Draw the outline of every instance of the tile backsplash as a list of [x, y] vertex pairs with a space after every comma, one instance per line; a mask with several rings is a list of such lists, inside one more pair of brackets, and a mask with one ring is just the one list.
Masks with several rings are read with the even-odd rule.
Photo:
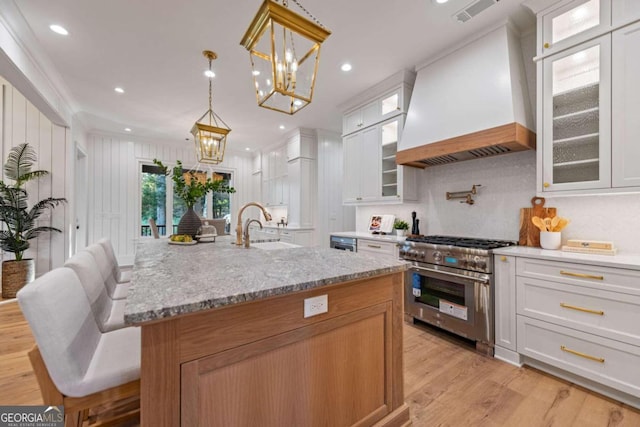
[[[402, 205], [373, 206], [359, 207], [356, 213], [356, 231], [366, 231], [370, 216], [374, 214], [392, 214], [411, 223], [411, 212], [416, 211], [422, 234], [444, 234], [473, 237], [518, 240], [520, 208], [530, 206], [530, 199], [535, 196], [536, 164], [536, 154], [533, 150], [512, 154], [427, 168], [420, 175], [420, 200], [416, 203], [406, 203]], [[631, 253], [640, 253], [640, 194], [564, 197], [546, 197], [546, 206], [556, 207], [559, 215], [570, 219], [571, 223], [562, 233], [563, 242], [571, 238], [613, 241], [620, 252]], [[446, 200], [446, 192], [469, 191], [474, 184], [480, 184], [477, 194], [473, 196], [475, 204], [469, 205], [458, 200]]]

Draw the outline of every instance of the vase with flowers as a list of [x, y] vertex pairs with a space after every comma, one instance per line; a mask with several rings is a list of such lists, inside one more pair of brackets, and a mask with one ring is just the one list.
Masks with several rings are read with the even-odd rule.
[[182, 200], [188, 209], [179, 221], [177, 233], [181, 235], [189, 235], [193, 237], [197, 235], [202, 223], [200, 218], [193, 208], [196, 202], [210, 192], [235, 193], [236, 189], [228, 185], [223, 181], [210, 178], [212, 177], [205, 178], [193, 171], [184, 171], [181, 160], [176, 161], [176, 166], [171, 171], [158, 158], [152, 161], [165, 172], [166, 177], [170, 175], [173, 182], [173, 193]]

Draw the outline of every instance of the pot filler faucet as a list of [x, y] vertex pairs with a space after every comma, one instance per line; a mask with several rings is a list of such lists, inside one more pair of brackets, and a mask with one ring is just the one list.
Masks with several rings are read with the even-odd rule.
[[[255, 206], [261, 209], [266, 221], [271, 221], [272, 218], [269, 212], [260, 204], [256, 202], [249, 202], [240, 208], [238, 212], [238, 216], [236, 230], [236, 245], [241, 246], [243, 243], [243, 234], [242, 219], [242, 215], [245, 209], [250, 206]], [[248, 247], [249, 238], [248, 227], [249, 221], [247, 224], [247, 230], [245, 234], [247, 242], [246, 247]], [[262, 229], [262, 224], [257, 220], [261, 227]]]

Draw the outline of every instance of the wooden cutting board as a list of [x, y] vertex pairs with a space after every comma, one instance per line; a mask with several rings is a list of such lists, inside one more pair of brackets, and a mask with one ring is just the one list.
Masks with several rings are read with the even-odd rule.
[[540, 230], [533, 224], [531, 219], [535, 216], [542, 218], [548, 217], [552, 218], [556, 216], [556, 208], [552, 207], [544, 207], [545, 199], [538, 197], [533, 197], [531, 200], [532, 207], [521, 208], [520, 213], [519, 245], [525, 246], [540, 247], [539, 237], [540, 235]]

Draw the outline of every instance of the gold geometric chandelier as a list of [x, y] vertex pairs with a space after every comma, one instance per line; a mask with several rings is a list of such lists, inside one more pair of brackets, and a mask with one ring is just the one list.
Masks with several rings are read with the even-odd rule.
[[228, 134], [231, 130], [221, 118], [212, 111], [212, 93], [211, 62], [218, 57], [213, 51], [205, 50], [202, 54], [208, 59], [209, 65], [209, 109], [196, 122], [191, 130], [195, 141], [196, 155], [197, 161], [203, 163], [220, 164], [223, 160]]
[[286, 113], [292, 115], [309, 104], [312, 99], [319, 61], [320, 46], [331, 33], [320, 24], [297, 0], [293, 0], [315, 23], [288, 9], [288, 0], [282, 0], [282, 5], [272, 0], [265, 0], [258, 11], [241, 41], [241, 45], [249, 50], [258, 106]]

